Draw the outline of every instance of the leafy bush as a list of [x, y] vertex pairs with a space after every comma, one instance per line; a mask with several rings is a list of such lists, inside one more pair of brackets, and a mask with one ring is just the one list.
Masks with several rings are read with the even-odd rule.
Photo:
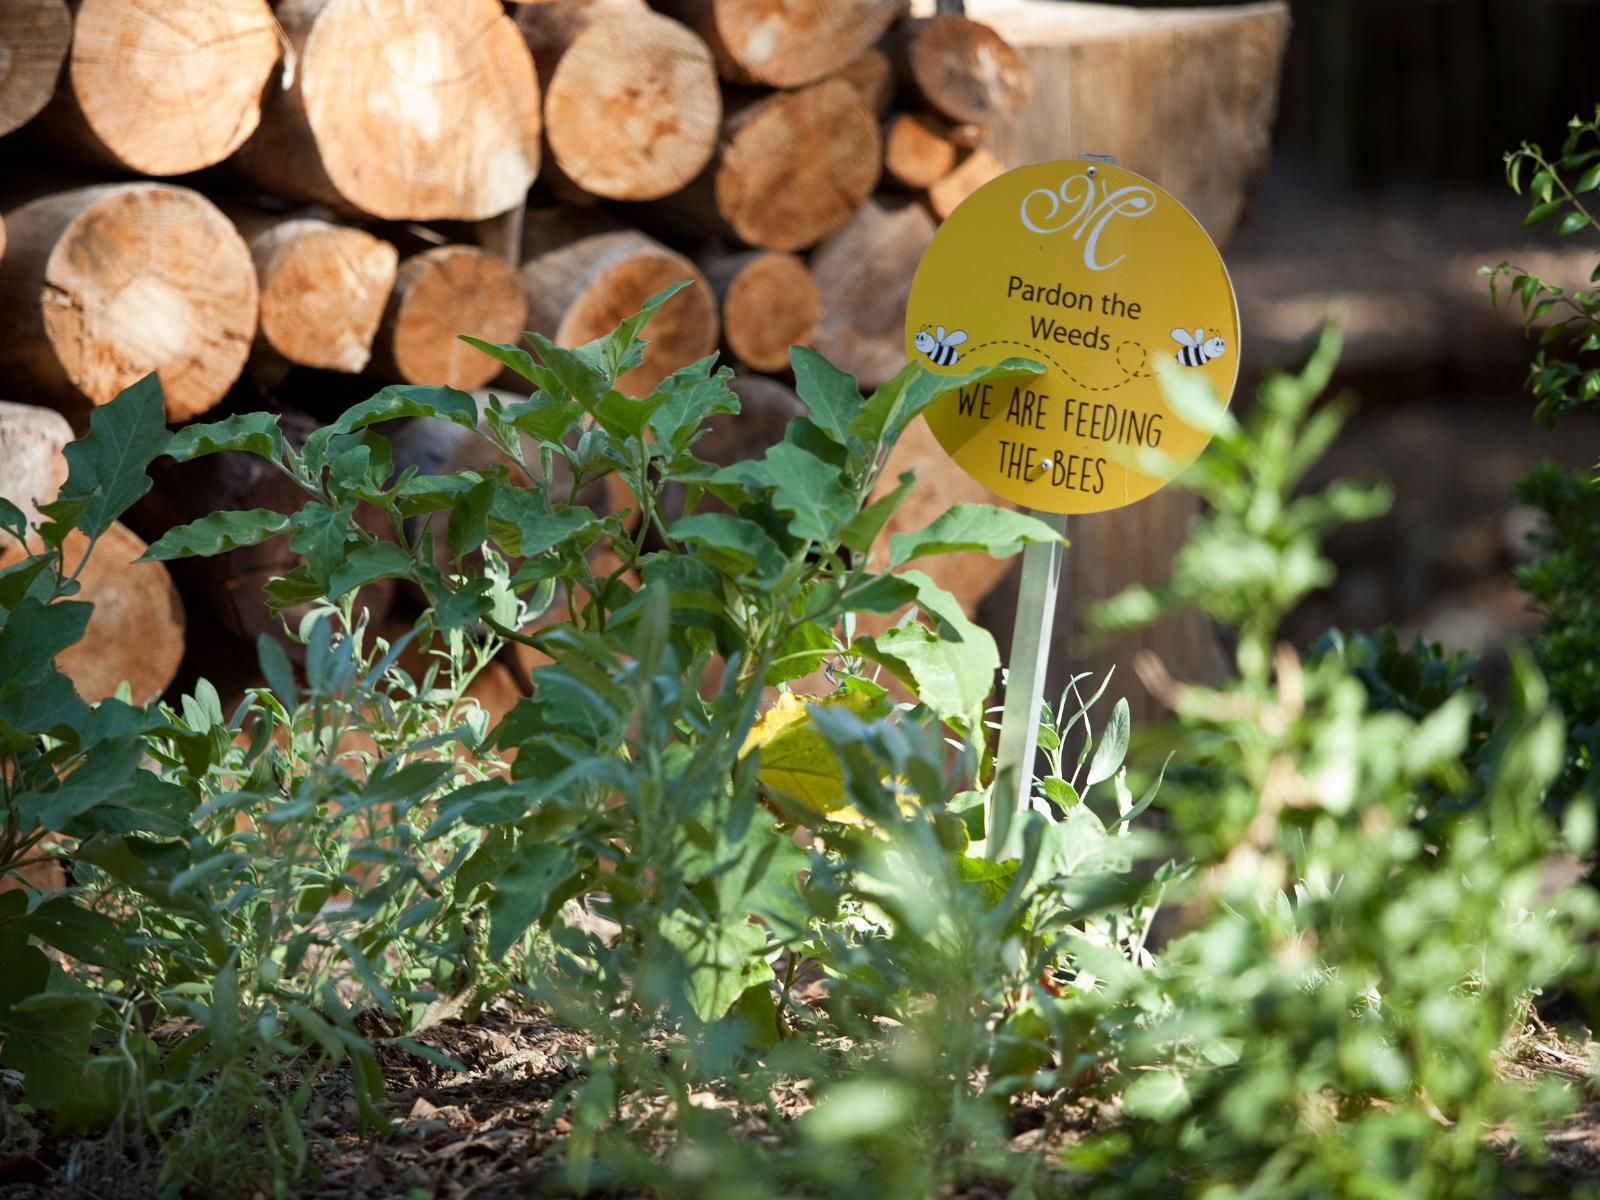
[[[669, 292], [595, 344], [480, 347], [534, 384], [533, 400], [488, 409], [447, 388], [386, 388], [295, 450], [264, 413], [164, 433], [152, 380], [98, 411], [36, 557], [0, 575], [0, 725], [8, 871], [58, 838], [75, 863], [71, 889], [0, 896], [0, 1062], [25, 1073], [25, 1103], [70, 1128], [105, 1126], [160, 1145], [161, 1191], [290, 1190], [316, 1163], [317, 1081], [342, 1076], [368, 1127], [384, 1128], [379, 1051], [445, 1059], [418, 1039], [428, 1027], [509, 994], [582, 1032], [587, 1053], [549, 1111], [568, 1120], [549, 1186], [691, 1196], [922, 1196], [996, 1184], [1021, 1197], [1090, 1185], [1107, 1195], [1479, 1194], [1508, 1174], [1491, 1132], [1536, 1157], [1540, 1131], [1571, 1097], [1509, 1080], [1498, 1067], [1537, 992], [1574, 972], [1595, 917], [1587, 891], [1539, 899], [1539, 864], [1555, 836], [1539, 802], [1560, 761], [1561, 729], [1532, 670], [1522, 672], [1517, 713], [1485, 745], [1473, 742], [1474, 703], [1450, 673], [1385, 712], [1371, 707], [1349, 649], [1304, 664], [1274, 641], [1283, 612], [1329, 576], [1320, 536], [1385, 499], [1355, 484], [1296, 499], [1295, 486], [1338, 429], [1338, 410], [1311, 408], [1336, 353], [1330, 340], [1301, 377], [1271, 380], [1246, 427], [1181, 386], [1172, 401], [1217, 437], [1192, 479], [1214, 506], [1163, 590], [1126, 597], [1110, 615], [1126, 624], [1188, 602], [1237, 628], [1239, 681], [1221, 690], [1185, 687], [1144, 666], [1188, 729], [1171, 776], [1136, 799], [1128, 783], [1129, 710], [1074, 687], [1042, 720], [1034, 806], [1003, 831], [986, 829], [986, 715], [997, 647], [915, 564], [949, 550], [1006, 554], [1055, 534], [1026, 515], [965, 504], [873, 551], [911, 477], [877, 487], [893, 439], [954, 381], [911, 367], [870, 396], [816, 354], [794, 351], [795, 378], [810, 411], [757, 459], [718, 469], [692, 452], [702, 421], [738, 404], [709, 358], [636, 400], [613, 385], [639, 358], [642, 327]], [[149, 553], [167, 559], [287, 536], [306, 564], [270, 588], [280, 607], [310, 603], [303, 682], [270, 639], [257, 647], [266, 683], [228, 715], [205, 684], [176, 706], [82, 705], [49, 661], [83, 626], [57, 547], [71, 524], [94, 536], [143, 491], [148, 462], [225, 451], [262, 456], [307, 494], [299, 513], [218, 513], [166, 533]], [[452, 420], [496, 446], [505, 466], [443, 477], [394, 471], [384, 421]], [[408, 645], [374, 639], [357, 618], [355, 590], [384, 577], [408, 579], [428, 600]], [[523, 700], [494, 727], [463, 695], [475, 672], [513, 641], [539, 654]], [[577, 499], [604, 475], [625, 483], [637, 507], [602, 516]], [[1565, 836], [1586, 853], [1593, 821], [1574, 804]], [[1160, 949], [1152, 932], [1170, 905], [1181, 934]], [[358, 504], [388, 515], [385, 537], [353, 520]], [[446, 512], [442, 547], [412, 518]], [[1157, 838], [1146, 815], [1158, 800], [1176, 834]], [[1041, 1150], [1012, 1143], [1025, 1117]], [[1032, 372], [1017, 360], [971, 378]]]

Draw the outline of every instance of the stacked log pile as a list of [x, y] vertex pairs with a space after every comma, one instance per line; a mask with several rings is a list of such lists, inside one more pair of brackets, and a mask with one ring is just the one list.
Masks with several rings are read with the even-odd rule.
[[[794, 407], [787, 348], [809, 344], [874, 386], [903, 365], [903, 307], [917, 263], [941, 218], [1007, 164], [1002, 131], [1028, 118], [1049, 62], [985, 22], [952, 15], [910, 17], [905, 0], [152, 0], [11, 0], [0, 9], [0, 401], [50, 407], [80, 430], [92, 409], [150, 370], [162, 377], [171, 421], [255, 408], [300, 409], [323, 421], [383, 382], [511, 387], [492, 361], [454, 340], [459, 332], [503, 342], [530, 328], [570, 347], [598, 336], [668, 283], [692, 281], [657, 317], [643, 362], [622, 383], [637, 392], [719, 347], [740, 373], [745, 429], [776, 438]], [[239, 502], [292, 504], [227, 462], [170, 472], [129, 522], [148, 538], [200, 511]], [[247, 563], [180, 581], [194, 621], [247, 633], [270, 627], [254, 582], [281, 563]], [[14, 455], [0, 462], [0, 495], [46, 500], [35, 479]], [[1000, 574], [959, 567], [956, 590], [975, 607]], [[1274, 58], [1229, 87], [1252, 96], [1275, 87]], [[957, 498], [930, 485], [921, 516]], [[939, 459], [932, 445], [909, 444], [901, 461]], [[1094, 146], [1061, 143], [1034, 157], [1062, 157]], [[1129, 87], [1106, 98], [1107, 121], [1115, 105], [1138, 102]], [[1230, 181], [1241, 198], [1259, 162]], [[751, 440], [719, 438], [744, 454]], [[391, 597], [371, 598], [375, 619]]]

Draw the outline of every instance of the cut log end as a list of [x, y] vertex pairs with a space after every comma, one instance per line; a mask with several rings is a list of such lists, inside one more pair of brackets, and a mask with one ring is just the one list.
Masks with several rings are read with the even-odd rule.
[[[18, 507], [30, 529], [42, 519], [37, 506], [54, 500], [69, 473], [63, 450], [73, 438], [73, 431], [65, 419], [52, 409], [0, 401], [0, 496]], [[15, 539], [0, 531], [0, 547], [15, 546]]]
[[891, 116], [885, 123], [884, 144], [884, 169], [887, 176], [902, 187], [917, 190], [926, 188], [954, 170], [960, 155], [960, 149], [951, 136], [953, 125], [947, 119], [932, 113], [899, 113]]
[[515, 341], [523, 325], [527, 305], [515, 267], [473, 246], [449, 245], [429, 249], [402, 262], [380, 329], [374, 366], [378, 373], [401, 382], [471, 389], [486, 385], [501, 369], [494, 359], [459, 340], [460, 333], [499, 343]]
[[[175, 677], [184, 652], [185, 615], [176, 589], [164, 564], [136, 562], [148, 545], [120, 523], [114, 523], [95, 543], [78, 580], [82, 590], [76, 598], [94, 604], [83, 638], [57, 655], [57, 666], [73, 683], [83, 699], [92, 703], [113, 696], [125, 681], [130, 687], [132, 702], [141, 705], [159, 697]], [[63, 544], [64, 563], [71, 570], [89, 549], [88, 537], [73, 529]], [[23, 558], [22, 548], [13, 543], [0, 549], [0, 568]]]
[[554, 70], [545, 99], [546, 133], [552, 154], [562, 173], [581, 189], [601, 197], [628, 201], [656, 199], [681, 189], [705, 167], [714, 151], [721, 119], [721, 100], [711, 56], [704, 42], [685, 26], [651, 12], [609, 16], [595, 21], [573, 39]]
[[720, 298], [723, 336], [731, 353], [741, 362], [757, 371], [780, 371], [788, 368], [790, 346], [810, 344], [820, 312], [820, 300], [816, 284], [802, 259], [786, 254], [759, 252], [707, 264], [707, 274]]
[[72, 19], [64, 0], [8, 0], [0, 6], [0, 137], [13, 131], [39, 114], [49, 102], [72, 39]]
[[71, 108], [82, 121], [104, 160], [146, 175], [181, 175], [218, 163], [240, 146], [259, 124], [261, 97], [281, 51], [270, 5], [263, 0], [79, 0], [68, 69]]
[[984, 185], [1003, 173], [1003, 164], [984, 148], [980, 147], [971, 152], [947, 174], [929, 185], [927, 192], [928, 202], [936, 216], [942, 221], [948, 218], [962, 202]]
[[326, 200], [320, 193], [330, 187], [346, 205], [377, 217], [396, 220], [485, 219], [520, 205], [537, 173], [540, 149], [540, 94], [529, 50], [497, 0], [328, 0], [321, 5], [280, 6], [279, 17], [290, 37], [303, 47], [294, 94], [279, 97], [264, 115], [262, 137], [243, 165], [258, 182], [299, 199]]
[[895, 88], [894, 69], [889, 57], [882, 51], [873, 46], [830, 77], [846, 83], [854, 89], [864, 106], [876, 116], [882, 119], [889, 111], [893, 102]]
[[249, 243], [256, 265], [261, 296], [259, 337], [287, 361], [316, 368], [352, 373], [362, 371], [369, 361], [375, 335], [396, 279], [398, 256], [393, 246], [361, 230], [310, 218], [279, 221], [250, 236]]
[[780, 88], [792, 88], [816, 82], [873, 46], [903, 9], [902, 0], [860, 0], [795, 3], [791, 0], [670, 0], [660, 5], [687, 22], [710, 43], [724, 77], [736, 82]]
[[808, 248], [846, 223], [874, 189], [879, 179], [882, 153], [878, 123], [848, 84], [835, 79], [797, 91], [777, 94], [765, 100], [738, 125], [717, 167], [715, 182], [716, 207], [738, 238], [747, 244], [773, 250], [794, 251]]
[[959, 15], [943, 15], [907, 23], [901, 34], [906, 73], [911, 84], [929, 105], [958, 122], [989, 122], [1021, 108], [1032, 95], [1032, 78], [1027, 64], [1014, 48], [993, 28]]
[[0, 345], [0, 372], [79, 418], [90, 404], [102, 404], [152, 370], [161, 377], [169, 419], [183, 420], [212, 408], [243, 369], [256, 326], [258, 289], [249, 250], [227, 218], [197, 192], [150, 182], [100, 185], [47, 195], [7, 213], [10, 240], [6, 271], [0, 274], [0, 314], [10, 333]]

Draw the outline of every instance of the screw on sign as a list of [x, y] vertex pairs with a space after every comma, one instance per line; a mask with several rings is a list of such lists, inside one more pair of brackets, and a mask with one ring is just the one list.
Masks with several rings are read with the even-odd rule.
[[[943, 396], [925, 414], [931, 430], [959, 467], [1004, 498], [1053, 517], [1055, 527], [1064, 533], [1067, 515], [1110, 511], [1153, 495], [1200, 454], [1210, 435], [1182, 419], [1168, 402], [1160, 376], [1166, 369], [1203, 376], [1223, 404], [1232, 397], [1239, 365], [1239, 316], [1232, 284], [1218, 250], [1192, 214], [1156, 184], [1107, 160], [1090, 157], [1018, 167], [978, 189], [942, 225], [920, 263], [907, 306], [907, 353], [938, 373], [1024, 356], [1046, 367], [1037, 377], [967, 387]], [[1026, 548], [990, 817], [989, 853], [998, 855], [1013, 813], [1027, 808], [1062, 546], [1058, 544]]]

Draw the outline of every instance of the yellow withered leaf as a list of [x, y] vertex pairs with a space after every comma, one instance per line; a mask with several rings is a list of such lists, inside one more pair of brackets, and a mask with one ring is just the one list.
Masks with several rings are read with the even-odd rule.
[[884, 704], [881, 696], [865, 690], [841, 691], [823, 699], [786, 693], [754, 723], [741, 749], [741, 757], [759, 748], [762, 759], [756, 777], [765, 792], [821, 817], [849, 823], [860, 822], [860, 816], [849, 803], [839, 763], [815, 727], [807, 710], [810, 705], [842, 706], [863, 715]]

